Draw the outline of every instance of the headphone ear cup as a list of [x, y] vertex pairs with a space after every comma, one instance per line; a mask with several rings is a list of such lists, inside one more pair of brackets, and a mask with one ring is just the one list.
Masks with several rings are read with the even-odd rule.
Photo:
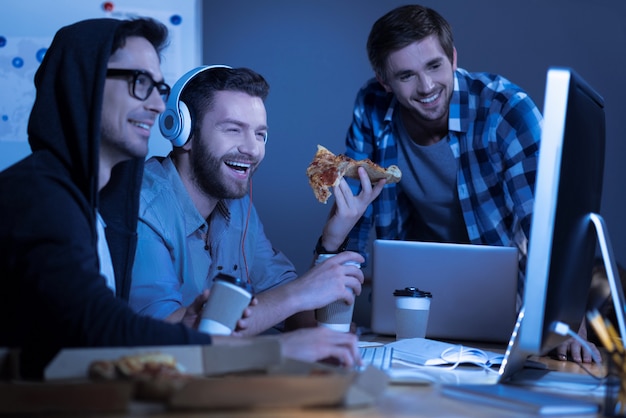
[[189, 110], [186, 104], [180, 100], [181, 93], [188, 82], [199, 73], [214, 68], [232, 68], [224, 65], [214, 65], [212, 66], [204, 66], [198, 67], [189, 71], [178, 80], [172, 88], [167, 102], [165, 111], [159, 116], [159, 127], [162, 135], [176, 147], [182, 147], [190, 138], [192, 121]]
[[179, 136], [180, 128], [180, 124], [179, 117], [178, 113], [176, 109], [171, 107], [167, 107], [165, 111], [160, 115], [159, 120], [159, 126], [161, 134], [168, 140], [171, 141], [175, 138]]
[[184, 145], [188, 140], [190, 136], [192, 123], [189, 110], [186, 104], [181, 100], [178, 104], [178, 113], [175, 108], [168, 107], [160, 117], [159, 122], [160, 131], [165, 138], [172, 142], [173, 146], [180, 147]]

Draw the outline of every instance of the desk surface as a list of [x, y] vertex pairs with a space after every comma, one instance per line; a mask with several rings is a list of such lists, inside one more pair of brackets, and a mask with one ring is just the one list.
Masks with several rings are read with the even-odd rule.
[[[441, 395], [439, 385], [399, 385], [391, 384], [375, 404], [364, 408], [344, 409], [336, 408], [296, 409], [262, 409], [239, 411], [194, 411], [190, 412], [174, 411], [162, 411], [148, 405], [134, 404], [128, 414], [120, 416], [130, 416], [138, 414], [159, 418], [174, 418], [207, 416], [240, 418], [252, 416], [264, 418], [298, 418], [321, 417], [329, 418], [350, 417], [383, 417], [387, 418], [404, 417], [454, 418], [458, 417], [503, 418], [515, 418], [528, 417], [527, 413], [514, 412], [510, 410], [457, 400]], [[578, 374], [587, 374], [580, 366], [571, 362], [562, 362], [547, 358], [534, 358], [547, 365], [550, 370]], [[590, 370], [599, 376], [602, 372], [602, 366], [591, 365]], [[590, 398], [601, 404], [604, 400], [600, 397], [596, 396]]]
[[[368, 407], [350, 408], [331, 408], [297, 409], [290, 408], [218, 411], [207, 410], [185, 411], [167, 411], [162, 405], [136, 402], [131, 403], [129, 410], [125, 413], [115, 415], [107, 414], [96, 414], [97, 417], [115, 417], [120, 418], [140, 415], [155, 418], [229, 417], [238, 418], [251, 416], [265, 418], [298, 418], [321, 417], [329, 418], [350, 417], [367, 417], [371, 418], [380, 417], [390, 418], [401, 417], [457, 418], [461, 417], [500, 418], [514, 418], [529, 417], [527, 413], [515, 412], [507, 409], [488, 406], [478, 403], [463, 401], [444, 396], [441, 392], [441, 384], [423, 384], [390, 384], [376, 402]], [[563, 362], [543, 357], [532, 359], [545, 364], [549, 370], [556, 371], [561, 376], [565, 376], [566, 381], [575, 380], [576, 375], [580, 376], [588, 374], [581, 366], [571, 362]], [[568, 394], [576, 398], [585, 397], [600, 405], [604, 403], [603, 395], [598, 392], [587, 394], [578, 392]], [[467, 383], [466, 374], [479, 373], [489, 373], [477, 368], [467, 368], [459, 371], [456, 378], [461, 383]], [[588, 370], [596, 376], [604, 375], [603, 365], [588, 365]], [[493, 347], [479, 347], [474, 347], [498, 351]], [[533, 390], [550, 390], [536, 386]], [[58, 413], [49, 416], [60, 416]], [[493, 377], [490, 373], [489, 380]], [[48, 415], [38, 414], [43, 417]], [[451, 383], [446, 379], [445, 383]], [[247, 388], [241, 388], [244, 392]], [[30, 400], [36, 402], [35, 398]]]

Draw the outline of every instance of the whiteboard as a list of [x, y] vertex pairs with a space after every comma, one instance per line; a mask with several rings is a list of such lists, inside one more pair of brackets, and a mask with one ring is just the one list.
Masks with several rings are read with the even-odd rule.
[[[188, 70], [202, 64], [201, 23], [201, 0], [122, 0], [112, 1], [90, 0], [19, 0], [4, 8], [0, 16], [0, 170], [29, 154], [30, 150], [27, 140], [27, 122], [35, 98], [34, 75], [57, 30], [64, 26], [83, 19], [108, 17], [122, 19], [140, 16], [148, 16], [159, 20], [169, 28], [169, 47], [163, 52], [162, 69], [166, 82], [171, 85]], [[165, 155], [171, 150], [171, 144], [163, 138], [155, 127], [150, 138], [150, 155]]]

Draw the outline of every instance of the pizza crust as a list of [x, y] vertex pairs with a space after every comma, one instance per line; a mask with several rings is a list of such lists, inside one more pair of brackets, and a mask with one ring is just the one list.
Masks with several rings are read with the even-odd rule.
[[386, 169], [368, 159], [365, 159], [357, 161], [344, 155], [336, 155], [321, 145], [318, 145], [316, 153], [306, 172], [309, 179], [309, 183], [318, 201], [322, 203], [327, 203], [328, 199], [331, 195], [331, 188], [338, 185], [343, 177], [359, 179], [358, 171], [358, 167], [364, 167], [372, 183], [375, 183], [382, 179], [386, 180], [387, 184], [396, 183], [400, 180], [402, 175], [400, 169], [395, 165], [391, 165]]

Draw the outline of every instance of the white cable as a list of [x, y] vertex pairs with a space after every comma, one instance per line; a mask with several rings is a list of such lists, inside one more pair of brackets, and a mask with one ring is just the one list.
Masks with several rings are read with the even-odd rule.
[[[464, 363], [471, 364], [478, 366], [486, 371], [490, 372], [497, 373], [497, 371], [491, 369], [491, 364], [486, 363], [488, 356], [482, 350], [472, 349], [468, 349], [462, 345], [459, 344], [448, 348], [442, 351], [440, 358], [445, 361], [452, 364], [447, 368], [451, 370], [456, 369], [459, 365]], [[484, 357], [485, 362], [478, 362], [468, 361], [463, 359], [463, 354], [470, 351], [474, 354], [480, 354], [480, 356]]]

